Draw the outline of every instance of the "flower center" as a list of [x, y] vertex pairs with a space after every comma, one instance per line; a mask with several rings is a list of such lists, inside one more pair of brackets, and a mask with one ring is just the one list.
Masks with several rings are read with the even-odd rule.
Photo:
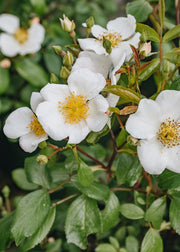
[[170, 120], [170, 118], [168, 118], [168, 119], [160, 124], [160, 127], [158, 132], [157, 133], [157, 138], [165, 147], [170, 148], [174, 146], [176, 146], [180, 145], [180, 123], [178, 122], [173, 121], [175, 120]]
[[27, 30], [26, 30], [23, 28], [18, 28], [16, 32], [14, 34], [15, 39], [18, 40], [19, 43], [22, 44], [26, 41], [27, 41], [28, 37], [28, 33]]
[[103, 42], [103, 37], [104, 37], [110, 41], [112, 46], [112, 47], [116, 47], [121, 41], [122, 43], [122, 37], [119, 33], [115, 32], [113, 33], [108, 33], [103, 35], [100, 39], [101, 42]]
[[87, 118], [89, 114], [88, 115], [89, 106], [87, 101], [87, 97], [85, 96], [79, 95], [75, 95], [73, 94], [65, 98], [65, 102], [63, 102], [63, 103], [59, 101], [59, 110], [63, 115], [65, 119], [65, 123], [75, 124], [79, 123], [82, 119], [86, 119]]
[[28, 126], [26, 127], [30, 129], [30, 133], [33, 133], [38, 136], [45, 135], [46, 135], [46, 133], [39, 122], [36, 116], [34, 115], [33, 114], [32, 119]]

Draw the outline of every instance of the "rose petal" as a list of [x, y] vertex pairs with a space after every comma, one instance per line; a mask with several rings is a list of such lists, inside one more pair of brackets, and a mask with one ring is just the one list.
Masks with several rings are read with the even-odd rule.
[[15, 55], [19, 54], [20, 50], [20, 46], [18, 42], [12, 35], [3, 33], [1, 34], [0, 35], [0, 47], [1, 51], [5, 56], [12, 57], [17, 56]]
[[0, 17], [0, 29], [11, 34], [15, 33], [16, 31], [19, 27], [19, 18], [16, 16], [9, 14], [1, 14]]
[[92, 99], [94, 97], [103, 89], [106, 84], [106, 80], [105, 79], [101, 74], [92, 72], [88, 69], [84, 68], [85, 69], [77, 69], [77, 70], [72, 72], [69, 77], [67, 81], [69, 86], [69, 89], [77, 95], [82, 94], [80, 95], [86, 96], [88, 100]]
[[91, 29], [91, 32], [94, 37], [99, 39], [102, 38], [102, 37], [105, 33], [106, 35], [108, 31], [99, 25], [93, 25]]
[[28, 127], [32, 119], [33, 113], [28, 107], [21, 107], [12, 112], [8, 117], [5, 123], [5, 125], [3, 129], [5, 135], [9, 138], [15, 139], [26, 134], [30, 131]]
[[166, 168], [174, 172], [179, 173], [180, 173], [180, 146], [174, 146], [176, 147], [169, 148], [165, 148], [164, 151], [164, 155], [167, 159], [167, 163]]
[[60, 101], [60, 102], [64, 102], [66, 97], [70, 96], [71, 95], [69, 89], [70, 88], [66, 85], [60, 84], [47, 84], [46, 86], [42, 88], [40, 92], [44, 100], [46, 100], [52, 102], [56, 104]]
[[86, 138], [86, 137], [90, 131], [90, 130], [87, 125], [85, 121], [83, 120], [82, 120], [77, 124], [71, 124], [71, 125], [69, 124], [70, 131], [69, 132], [69, 139], [68, 143], [71, 144], [77, 144], [79, 143]]
[[22, 149], [26, 152], [32, 153], [37, 148], [39, 143], [48, 139], [47, 135], [38, 136], [32, 133], [30, 133], [26, 135], [20, 137], [19, 142], [20, 145]]
[[43, 98], [39, 92], [32, 92], [31, 99], [30, 100], [30, 104], [33, 111], [35, 114], [36, 109], [40, 102], [41, 103], [43, 100]]
[[78, 41], [82, 50], [89, 50], [93, 51], [99, 55], [103, 54], [108, 55], [106, 52], [105, 48], [103, 47], [102, 42], [96, 39], [90, 38], [86, 38], [88, 39], [78, 39]]
[[140, 146], [137, 147], [137, 151], [139, 159], [142, 165], [145, 170], [146, 171], [151, 174], [161, 174], [166, 167], [166, 163], [167, 163], [165, 155], [163, 155], [162, 149], [162, 145], [158, 142], [156, 138], [152, 138], [154, 139], [146, 140], [141, 140], [140, 142]]

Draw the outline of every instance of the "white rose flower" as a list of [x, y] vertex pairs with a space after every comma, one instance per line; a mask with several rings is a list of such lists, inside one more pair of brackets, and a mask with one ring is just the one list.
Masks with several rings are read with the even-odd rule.
[[140, 144], [137, 148], [138, 155], [141, 163], [144, 168], [148, 173], [153, 174], [161, 174], [164, 170], [166, 168], [175, 172], [180, 173], [180, 91], [170, 90], [165, 90], [160, 93], [157, 97], [155, 101], [148, 99], [142, 99], [139, 104], [137, 112], [130, 116], [126, 124], [126, 130], [134, 137], [140, 139]]
[[101, 74], [92, 72], [88, 69], [84, 68], [85, 69], [78, 69], [72, 72], [68, 79], [68, 85], [58, 84], [47, 84], [41, 91], [42, 96], [45, 101], [39, 104], [36, 110], [36, 112], [38, 119], [47, 133], [52, 139], [57, 140], [61, 140], [67, 137], [69, 137], [68, 143], [73, 144], [77, 144], [81, 142], [87, 136], [90, 131], [98, 132], [104, 127], [108, 120], [108, 116], [104, 113], [108, 110], [109, 105], [105, 98], [98, 93], [104, 88], [106, 82], [105, 78]]
[[0, 29], [4, 31], [6, 33], [1, 33], [0, 36], [0, 49], [3, 54], [9, 57], [13, 57], [18, 54], [23, 55], [31, 53], [34, 53], [40, 50], [41, 46], [42, 41], [43, 43], [45, 31], [42, 25], [38, 23], [34, 24], [32, 24], [30, 28], [27, 30], [21, 27], [20, 26], [20, 21], [18, 17], [10, 14], [3, 14], [1, 15], [0, 16]]
[[40, 142], [45, 141], [48, 137], [38, 120], [35, 114], [34, 113], [38, 104], [43, 101], [42, 96], [37, 92], [33, 92], [31, 98], [31, 102], [30, 100], [32, 111], [30, 108], [26, 107], [22, 107], [17, 109], [10, 114], [7, 119], [5, 123], [5, 125], [3, 129], [5, 135], [9, 138], [14, 139], [19, 138], [19, 143], [22, 149], [25, 151], [30, 153], [34, 151], [37, 147]]
[[98, 25], [93, 25], [91, 29], [92, 34], [95, 38], [78, 39], [80, 46], [83, 50], [90, 50], [95, 52], [100, 55], [103, 54], [107, 55], [107, 53], [104, 47], [103, 46], [103, 37], [111, 41], [112, 50], [110, 54], [111, 59], [115, 67], [119, 62], [122, 57], [122, 56], [125, 52], [126, 57], [125, 61], [129, 60], [132, 55], [132, 51], [130, 45], [134, 45], [137, 49], [140, 38], [140, 33], [135, 33], [136, 27], [136, 21], [134, 17], [130, 15], [127, 16], [129, 17], [120, 17], [110, 21], [107, 24], [107, 30], [102, 27]]

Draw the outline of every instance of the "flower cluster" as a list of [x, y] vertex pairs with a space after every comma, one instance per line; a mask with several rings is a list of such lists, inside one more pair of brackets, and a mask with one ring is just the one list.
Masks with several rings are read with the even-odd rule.
[[[48, 84], [41, 89], [40, 93], [33, 93], [31, 99], [31, 105], [33, 112], [27, 108], [20, 108], [10, 114], [6, 121], [4, 128], [4, 133], [10, 138], [16, 138], [20, 137], [20, 146], [26, 151], [30, 152], [34, 151], [40, 142], [46, 140], [48, 136], [55, 140], [61, 140], [68, 137], [68, 143], [73, 144], [78, 144], [92, 131], [97, 132], [103, 129], [106, 124], [110, 125], [109, 118], [108, 108], [116, 105], [119, 97], [109, 93], [106, 98], [99, 92], [107, 85], [116, 84], [120, 77], [116, 72], [121, 66], [132, 54], [130, 46], [131, 42], [137, 48], [140, 34], [135, 32], [136, 24], [135, 19], [128, 14], [128, 18], [118, 18], [108, 23], [108, 31], [95, 24], [92, 28], [92, 34], [99, 38], [99, 40], [89, 39], [79, 39], [80, 47], [85, 50], [80, 53], [78, 58], [72, 68], [71, 73], [67, 81], [68, 85], [60, 84]], [[14, 35], [1, 34], [1, 50], [10, 56], [15, 55], [15, 49], [7, 53], [3, 42], [4, 36], [8, 36], [9, 40], [14, 42], [17, 38], [18, 49], [16, 51], [22, 54], [26, 52], [24, 49], [28, 43], [28, 33], [31, 34], [30, 30], [26, 31], [19, 28], [19, 19], [8, 15], [2, 15], [0, 18], [0, 25], [7, 31]], [[110, 55], [106, 53], [101, 40], [101, 36], [107, 36], [111, 41], [113, 49]], [[3, 27], [5, 20], [8, 25]], [[114, 57], [115, 53], [118, 57]], [[12, 22], [15, 25], [12, 27]]]

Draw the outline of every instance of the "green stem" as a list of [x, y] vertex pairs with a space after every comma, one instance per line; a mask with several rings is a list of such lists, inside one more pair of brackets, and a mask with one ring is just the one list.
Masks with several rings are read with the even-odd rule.
[[77, 197], [75, 196], [79, 195], [79, 193], [75, 193], [77, 194], [74, 194], [63, 199], [55, 203], [51, 206], [51, 208], [56, 207], [56, 206], [61, 204], [71, 199], [72, 198]]
[[60, 184], [55, 188], [51, 190], [48, 190], [49, 195], [50, 194], [53, 193], [63, 186], [64, 184], [70, 181], [70, 178], [67, 179]]

